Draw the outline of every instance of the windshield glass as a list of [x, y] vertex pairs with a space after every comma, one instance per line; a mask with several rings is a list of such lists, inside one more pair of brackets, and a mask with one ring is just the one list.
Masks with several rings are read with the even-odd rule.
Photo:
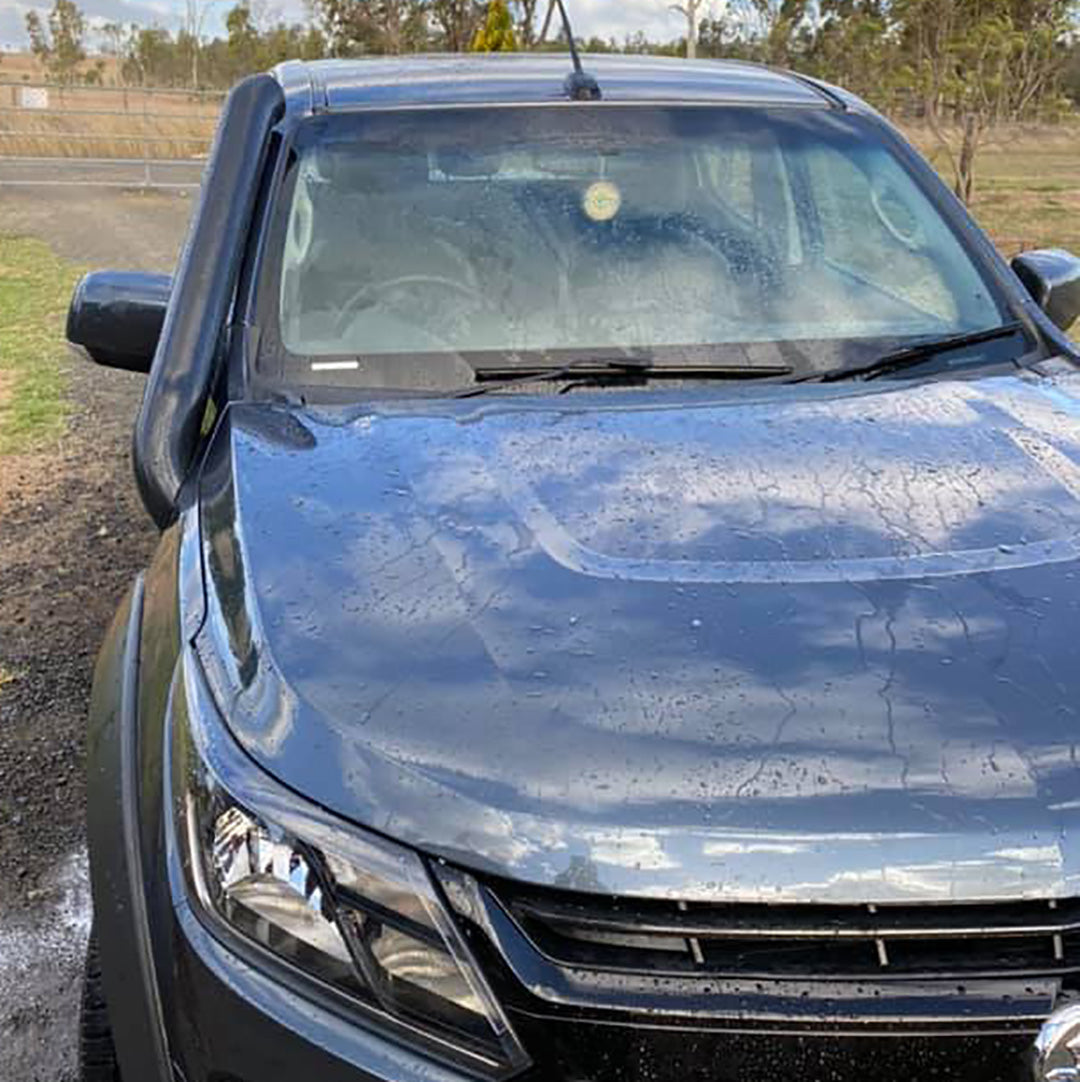
[[810, 372], [857, 362], [900, 343], [998, 326], [1004, 312], [972, 258], [874, 122], [825, 108], [574, 106], [377, 111], [312, 119], [300, 128], [277, 209], [261, 297], [260, 375], [287, 383], [447, 389], [467, 383], [477, 368], [550, 365], [644, 351], [655, 366], [789, 364]]

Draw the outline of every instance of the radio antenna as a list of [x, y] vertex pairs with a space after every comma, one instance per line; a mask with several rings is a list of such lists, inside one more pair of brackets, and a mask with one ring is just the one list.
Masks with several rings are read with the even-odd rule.
[[574, 69], [566, 78], [564, 85], [567, 96], [574, 100], [584, 101], [599, 100], [602, 96], [598, 82], [592, 75], [584, 71], [580, 60], [571, 26], [563, 0], [552, 0], [558, 6]]

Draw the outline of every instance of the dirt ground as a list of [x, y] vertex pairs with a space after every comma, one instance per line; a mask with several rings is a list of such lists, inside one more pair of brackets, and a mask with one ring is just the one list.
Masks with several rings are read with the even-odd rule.
[[[71, 418], [65, 435], [56, 447], [31, 455], [0, 457], [0, 870], [0, 1082], [60, 1082], [75, 1078], [75, 1022], [83, 951], [90, 920], [82, 826], [85, 709], [96, 650], [121, 595], [152, 549], [156, 535], [135, 494], [129, 455], [131, 424], [141, 396], [143, 377], [95, 367], [73, 359], [70, 363]], [[188, 195], [0, 189], [0, 231], [41, 238], [59, 255], [85, 267], [171, 270], [179, 250], [191, 205]]]

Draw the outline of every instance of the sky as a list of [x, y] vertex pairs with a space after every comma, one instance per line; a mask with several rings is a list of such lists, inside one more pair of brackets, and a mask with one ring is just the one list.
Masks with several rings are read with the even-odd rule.
[[[666, 0], [566, 0], [576, 37], [613, 36], [618, 40], [639, 30], [655, 40], [666, 40], [678, 37], [684, 27], [682, 17], [671, 11]], [[162, 25], [173, 31], [181, 24], [185, 0], [79, 0], [79, 5], [92, 23], [115, 21]], [[47, 0], [0, 0], [0, 49], [26, 48], [25, 13], [35, 7], [43, 14], [52, 3]], [[268, 10], [278, 13], [288, 21], [302, 21], [306, 18], [303, 0], [267, 0]], [[210, 37], [221, 31], [224, 15], [236, 0], [210, 0], [211, 7], [205, 24]]]

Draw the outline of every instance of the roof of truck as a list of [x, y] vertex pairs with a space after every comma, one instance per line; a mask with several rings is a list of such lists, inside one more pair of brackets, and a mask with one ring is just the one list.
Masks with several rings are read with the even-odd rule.
[[[290, 61], [273, 69], [285, 92], [290, 111], [333, 111], [375, 107], [568, 102], [563, 80], [573, 67], [567, 54], [453, 54], [348, 60]], [[681, 102], [844, 107], [857, 99], [794, 73], [741, 62], [610, 54], [583, 56], [582, 65], [599, 83], [605, 102]]]

